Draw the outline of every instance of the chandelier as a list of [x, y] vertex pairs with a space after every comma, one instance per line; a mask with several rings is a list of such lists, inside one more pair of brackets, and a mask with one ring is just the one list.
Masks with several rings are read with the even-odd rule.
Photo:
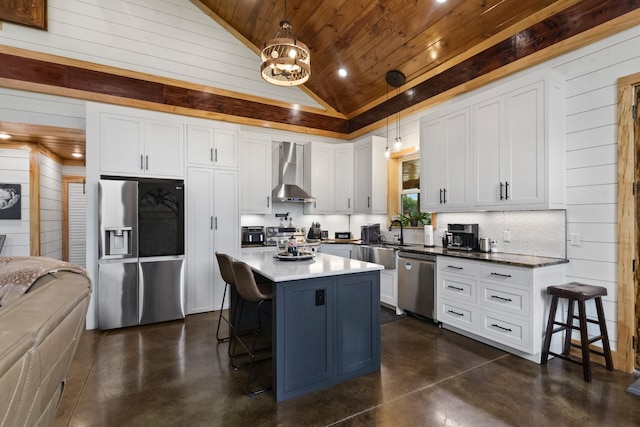
[[280, 27], [274, 38], [266, 42], [261, 54], [261, 65], [260, 69], [262, 78], [272, 84], [280, 86], [296, 86], [304, 83], [310, 78], [310, 52], [307, 46], [298, 40], [293, 33], [291, 24], [287, 19], [287, 15], [286, 0], [284, 2], [284, 19], [280, 23]]

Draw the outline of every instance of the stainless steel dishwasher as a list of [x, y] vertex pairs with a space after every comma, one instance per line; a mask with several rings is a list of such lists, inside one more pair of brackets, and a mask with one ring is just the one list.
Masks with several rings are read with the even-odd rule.
[[426, 317], [436, 321], [435, 301], [436, 301], [435, 269], [436, 255], [431, 255], [400, 251], [398, 262], [398, 307], [409, 311], [418, 315]]

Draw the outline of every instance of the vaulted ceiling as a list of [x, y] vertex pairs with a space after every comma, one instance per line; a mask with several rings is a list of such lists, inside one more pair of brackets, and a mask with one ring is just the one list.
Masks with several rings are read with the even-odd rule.
[[[390, 70], [400, 70], [406, 77], [408, 86], [417, 83], [429, 72], [499, 35], [505, 39], [557, 11], [577, 2], [564, 0], [448, 0], [442, 3], [431, 0], [287, 0], [287, 16], [298, 39], [311, 49], [311, 77], [305, 85], [319, 100], [338, 112], [350, 117], [387, 96], [388, 91], [394, 96], [396, 89], [386, 84], [385, 75]], [[212, 12], [225, 25], [241, 35], [256, 52], [260, 51], [267, 40], [273, 38], [285, 13], [284, 0], [200, 0], [201, 4]], [[337, 70], [342, 67], [348, 71], [348, 77], [340, 77]]]

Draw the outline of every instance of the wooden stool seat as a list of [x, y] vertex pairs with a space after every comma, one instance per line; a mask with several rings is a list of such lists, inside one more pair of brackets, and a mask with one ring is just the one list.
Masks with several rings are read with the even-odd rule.
[[[582, 284], [573, 282], [562, 285], [549, 286], [546, 291], [552, 298], [541, 358], [541, 364], [546, 366], [549, 354], [583, 366], [583, 376], [585, 381], [591, 382], [591, 375], [590, 352], [604, 357], [607, 369], [612, 370], [613, 366], [601, 296], [607, 296], [607, 291], [604, 287]], [[565, 331], [563, 351], [559, 354], [550, 351], [551, 337], [553, 333]], [[555, 321], [558, 302], [561, 297], [568, 300], [567, 318], [566, 323]], [[586, 301], [594, 299], [598, 320], [586, 319]], [[587, 328], [588, 323], [599, 324], [600, 335], [589, 338]], [[572, 330], [580, 331], [581, 340], [580, 345], [571, 343]], [[571, 346], [581, 349], [582, 358], [578, 359], [570, 355]], [[597, 341], [602, 341], [603, 352], [591, 349], [589, 345]], [[574, 303], [578, 302], [578, 317], [574, 312]], [[573, 320], [579, 319], [578, 325], [574, 327]]]

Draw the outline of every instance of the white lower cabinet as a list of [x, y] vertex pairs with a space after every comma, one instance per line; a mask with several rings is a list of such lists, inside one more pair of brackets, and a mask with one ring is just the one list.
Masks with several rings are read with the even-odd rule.
[[474, 338], [540, 364], [540, 355], [548, 314], [550, 299], [546, 293], [547, 286], [565, 283], [565, 264], [533, 268], [513, 266], [493, 262], [461, 260], [451, 257], [437, 256], [437, 317], [444, 327]]
[[380, 271], [380, 302], [392, 307], [396, 312], [396, 314], [404, 313], [402, 309], [398, 308], [398, 276], [397, 269], [386, 269]]

